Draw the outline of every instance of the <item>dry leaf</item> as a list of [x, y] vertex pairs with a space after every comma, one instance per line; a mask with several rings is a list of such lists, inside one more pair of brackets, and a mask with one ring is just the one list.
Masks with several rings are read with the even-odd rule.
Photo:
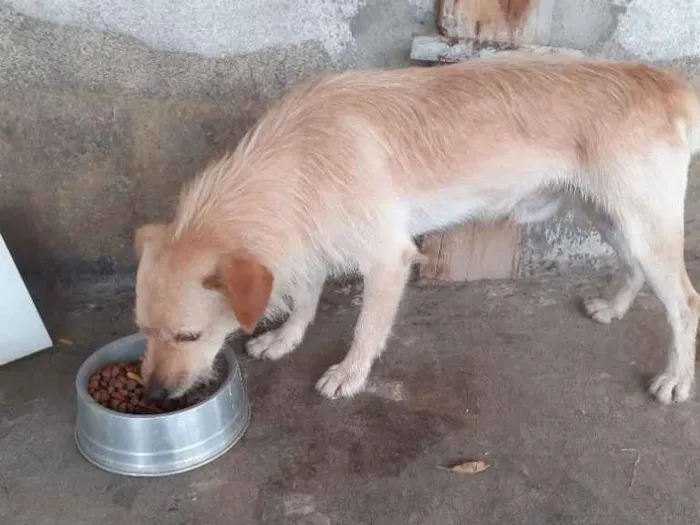
[[66, 345], [69, 346], [73, 345], [73, 341], [72, 341], [69, 339], [64, 338], [60, 338], [59, 340], [58, 338], [58, 343], [62, 345]]
[[446, 469], [452, 472], [460, 474], [477, 474], [483, 472], [491, 466], [483, 460], [469, 460], [464, 462], [460, 463]]

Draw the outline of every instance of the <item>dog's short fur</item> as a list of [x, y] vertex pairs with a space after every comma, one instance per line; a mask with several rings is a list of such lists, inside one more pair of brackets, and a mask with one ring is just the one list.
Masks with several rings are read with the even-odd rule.
[[322, 76], [294, 89], [259, 121], [233, 152], [206, 170], [184, 191], [173, 223], [143, 226], [135, 237], [139, 260], [136, 308], [137, 322], [149, 338], [143, 372], [150, 382], [177, 396], [207, 374], [226, 337], [240, 328], [250, 333], [263, 317], [286, 312], [285, 295], [294, 299], [287, 323], [249, 342], [248, 351], [255, 357], [278, 359], [296, 348], [313, 318], [326, 276], [357, 269], [364, 277], [364, 301], [349, 354], [320, 378], [316, 387], [325, 397], [352, 396], [363, 389], [372, 365], [385, 345], [416, 251], [412, 237], [468, 219], [486, 220], [506, 216], [518, 221], [542, 220], [552, 215], [562, 202], [572, 200], [584, 209], [622, 259], [626, 282], [611, 300], [595, 299], [585, 302], [588, 313], [600, 323], [623, 316], [646, 280], [664, 306], [673, 332], [667, 369], [651, 383], [651, 391], [662, 403], [685, 400], [691, 395], [700, 300], [686, 273], [683, 260], [684, 202], [690, 158], [700, 147], [700, 109], [697, 92], [680, 77], [648, 65], [587, 60], [522, 57], [468, 62], [445, 67], [345, 73]]

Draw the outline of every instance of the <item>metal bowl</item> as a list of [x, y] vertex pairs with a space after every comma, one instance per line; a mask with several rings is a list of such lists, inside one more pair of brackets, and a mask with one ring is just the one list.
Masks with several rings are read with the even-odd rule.
[[212, 461], [232, 448], [246, 431], [250, 418], [250, 408], [241, 371], [231, 349], [224, 346], [222, 353], [228, 368], [224, 382], [212, 396], [196, 405], [175, 412], [153, 415], [133, 415], [120, 413], [103, 407], [88, 394], [87, 385], [90, 375], [104, 365], [115, 362], [136, 360], [145, 352], [146, 340], [142, 334], [135, 334], [117, 340], [96, 351], [81, 366], [76, 376], [77, 414], [75, 438], [78, 449], [87, 460], [106, 471], [133, 476], [162, 476], [191, 470]]

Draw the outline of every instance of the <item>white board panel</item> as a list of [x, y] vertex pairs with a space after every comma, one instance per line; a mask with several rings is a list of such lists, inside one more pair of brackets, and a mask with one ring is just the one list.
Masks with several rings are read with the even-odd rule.
[[0, 365], [7, 363], [52, 346], [52, 341], [10, 254], [2, 236], [0, 234]]

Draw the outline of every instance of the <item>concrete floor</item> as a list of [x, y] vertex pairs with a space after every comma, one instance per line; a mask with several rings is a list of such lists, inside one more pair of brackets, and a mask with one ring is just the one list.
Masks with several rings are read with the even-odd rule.
[[[318, 320], [298, 352], [279, 363], [256, 362], [242, 356], [253, 408], [251, 427], [239, 445], [214, 463], [192, 472], [163, 479], [135, 479], [104, 473], [81, 459], [73, 443], [74, 404], [73, 377], [82, 360], [99, 345], [133, 330], [130, 294], [93, 294], [72, 296], [48, 317], [53, 335], [73, 342], [0, 368], [0, 523], [8, 525], [267, 524], [327, 525], [332, 524], [557, 524], [700, 524], [700, 405], [696, 399], [680, 406], [660, 407], [645, 394], [642, 384], [661, 366], [668, 333], [656, 300], [642, 294], [625, 320], [603, 327], [580, 314], [578, 295], [594, 293], [605, 286], [605, 276], [570, 275], [541, 282], [479, 283], [467, 286], [413, 286], [408, 290], [389, 350], [373, 370], [369, 391], [350, 401], [325, 401], [312, 390], [315, 381], [326, 367], [342, 358], [357, 311], [356, 289], [330, 288], [325, 294]], [[437, 468], [464, 458], [485, 458], [492, 467], [477, 476], [462, 476]]]

